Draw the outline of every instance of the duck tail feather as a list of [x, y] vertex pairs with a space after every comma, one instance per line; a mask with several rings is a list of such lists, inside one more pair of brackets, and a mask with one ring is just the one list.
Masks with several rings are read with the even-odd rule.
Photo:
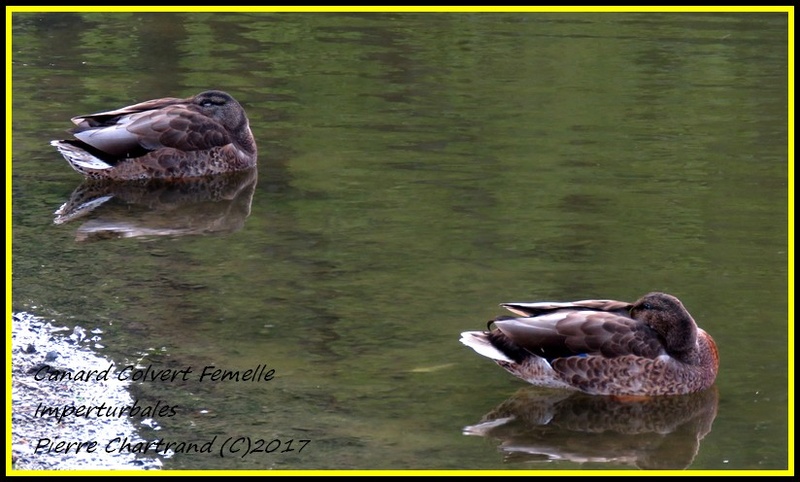
[[513, 363], [515, 362], [507, 356], [501, 351], [491, 344], [489, 338], [485, 332], [473, 331], [461, 333], [460, 342], [471, 348], [481, 355], [491, 359]]
[[75, 170], [82, 173], [89, 171], [107, 170], [112, 168], [113, 166], [107, 163], [78, 146], [69, 141], [63, 141], [53, 140], [50, 144], [58, 149], [58, 150]]

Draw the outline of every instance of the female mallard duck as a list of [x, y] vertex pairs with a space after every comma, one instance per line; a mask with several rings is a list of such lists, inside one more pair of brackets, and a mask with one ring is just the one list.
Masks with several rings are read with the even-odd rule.
[[485, 332], [462, 332], [461, 342], [494, 361], [512, 374], [534, 385], [558, 388], [576, 389], [590, 394], [643, 396], [684, 394], [704, 390], [712, 385], [718, 372], [719, 360], [717, 347], [711, 336], [697, 326], [694, 320], [679, 300], [668, 294], [655, 292], [646, 295], [634, 303], [609, 300], [587, 300], [571, 302], [506, 303], [501, 305], [522, 317], [502, 317], [493, 321], [495, 328]]
[[257, 150], [247, 117], [241, 105], [226, 92], [211, 90], [185, 99], [165, 98], [152, 100], [111, 111], [71, 118], [76, 127], [72, 131], [76, 140], [55, 140], [50, 143], [57, 148], [74, 169], [88, 178], [122, 180], [159, 178], [164, 179], [198, 177], [252, 168], [256, 165]]

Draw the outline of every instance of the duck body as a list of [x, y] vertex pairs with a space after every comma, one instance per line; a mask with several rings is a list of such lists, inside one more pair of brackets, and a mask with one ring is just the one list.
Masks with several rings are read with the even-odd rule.
[[589, 394], [631, 396], [679, 395], [704, 390], [712, 385], [718, 372], [719, 362], [718, 350], [712, 337], [699, 327], [680, 301], [673, 296], [655, 291], [633, 303], [611, 300], [586, 300], [570, 302], [505, 303], [501, 305], [520, 317], [499, 317], [489, 323], [495, 326], [487, 331], [462, 332], [461, 342], [488, 357], [512, 374], [534, 385], [578, 390]]
[[71, 121], [77, 126], [71, 131], [76, 139], [51, 141], [75, 170], [91, 179], [131, 180], [189, 178], [206, 176], [252, 168], [257, 163], [257, 148], [244, 109], [233, 97], [223, 91], [207, 91], [185, 99], [165, 98], [152, 100], [110, 111], [75, 117]]

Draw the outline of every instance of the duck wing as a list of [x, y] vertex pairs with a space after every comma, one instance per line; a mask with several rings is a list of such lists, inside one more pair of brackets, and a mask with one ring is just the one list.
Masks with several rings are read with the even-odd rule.
[[518, 359], [521, 354], [520, 350], [551, 360], [558, 358], [577, 356], [599, 356], [610, 358], [628, 355], [634, 355], [652, 358], [664, 353], [661, 341], [655, 331], [639, 321], [612, 312], [602, 311], [580, 310], [563, 311], [563, 310], [532, 317], [497, 319], [494, 323], [496, 329], [493, 333], [492, 342], [501, 344], [507, 350], [511, 347], [515, 348], [508, 354]]
[[518, 302], [502, 303], [501, 306], [521, 316], [536, 316], [563, 310], [590, 311], [599, 311], [615, 313], [626, 317], [633, 305], [627, 302], [614, 300], [604, 300], [591, 299], [589, 300], [583, 300], [567, 302]]
[[138, 157], [146, 152], [164, 148], [172, 148], [186, 152], [209, 149], [230, 144], [232, 140], [226, 129], [218, 122], [199, 112], [184, 100], [168, 98], [150, 101], [116, 110], [71, 119], [77, 126], [73, 132], [76, 138], [101, 151], [116, 157]]
[[156, 111], [169, 106], [181, 104], [186, 105], [187, 99], [171, 98], [162, 98], [150, 100], [118, 109], [109, 111], [100, 112], [92, 114], [72, 117], [71, 121], [77, 126], [75, 131], [79, 131], [91, 128], [98, 128], [107, 127], [116, 124], [118, 119], [122, 117], [144, 112]]

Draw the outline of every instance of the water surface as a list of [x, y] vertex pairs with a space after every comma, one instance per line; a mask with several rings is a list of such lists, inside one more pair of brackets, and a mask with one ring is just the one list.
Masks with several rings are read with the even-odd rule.
[[[181, 407], [176, 417], [159, 419], [160, 432], [142, 430], [145, 438], [197, 441], [241, 435], [270, 440], [312, 440], [302, 451], [235, 458], [181, 453], [164, 461], [164, 469], [437, 469], [564, 470], [633, 468], [786, 469], [788, 462], [788, 300], [787, 15], [746, 13], [518, 13], [470, 14], [340, 13], [18, 13], [13, 15], [12, 306], [67, 324], [103, 329], [103, 352], [122, 364], [245, 370], [263, 364], [275, 370], [275, 379], [265, 383], [138, 383], [133, 394], [153, 404], [159, 399]], [[722, 367], [713, 395], [685, 401], [686, 422], [669, 433], [597, 438], [598, 455], [571, 449], [587, 436], [584, 430], [536, 426], [531, 419], [505, 430], [471, 436], [462, 432], [502, 405], [533, 414], [551, 400], [457, 342], [461, 331], [482, 328], [504, 301], [597, 298], [635, 299], [653, 289], [676, 294], [719, 345]], [[228, 206], [193, 199], [185, 211], [121, 196], [83, 217], [54, 225], [54, 213], [82, 182], [48, 142], [66, 135], [70, 117], [159, 97], [188, 96], [210, 88], [226, 89], [246, 107], [260, 151], [256, 186]], [[621, 458], [613, 439], [630, 447], [660, 447]], [[90, 230], [111, 224], [128, 226], [128, 236]], [[522, 440], [528, 451], [508, 450], [508, 442]], [[572, 410], [602, 410], [580, 401]], [[166, 229], [190, 224], [192, 232]]]

